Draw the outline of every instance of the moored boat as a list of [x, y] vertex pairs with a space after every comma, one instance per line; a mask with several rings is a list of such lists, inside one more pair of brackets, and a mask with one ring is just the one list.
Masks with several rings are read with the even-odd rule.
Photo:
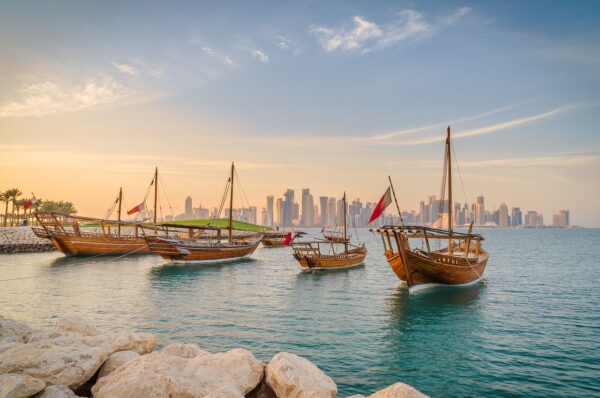
[[260, 243], [263, 236], [262, 232], [252, 233], [233, 231], [233, 197], [235, 174], [235, 167], [232, 162], [230, 176], [228, 180], [223, 198], [226, 198], [227, 191], [229, 191], [230, 207], [226, 236], [223, 236], [223, 228], [205, 226], [197, 227], [173, 224], [162, 224], [164, 236], [146, 236], [145, 241], [152, 252], [170, 261], [177, 262], [206, 262], [229, 261], [249, 256], [254, 252]]
[[319, 240], [295, 242], [291, 244], [293, 251], [293, 256], [304, 270], [330, 270], [351, 268], [363, 265], [367, 254], [367, 250], [364, 244], [356, 245], [349, 244], [349, 238], [347, 234], [346, 219], [347, 206], [345, 193], [344, 192], [343, 201], [344, 206], [343, 227], [340, 241], [326, 240]]
[[[447, 229], [418, 226], [392, 225], [371, 230], [381, 234], [385, 255], [390, 266], [398, 278], [407, 284], [410, 291], [414, 291], [439, 285], [460, 286], [470, 285], [479, 281], [483, 276], [489, 256], [482, 246], [484, 238], [480, 235], [472, 233], [472, 223], [466, 233], [457, 232], [453, 230], [452, 173], [452, 153], [450, 128], [448, 126], [445, 149], [444, 173], [443, 181], [447, 181], [448, 197], [447, 215], [439, 219], [447, 222]], [[378, 205], [384, 202], [389, 203], [384, 196]], [[446, 247], [436, 248], [438, 242], [441, 247], [444, 242]], [[446, 188], [444, 183], [443, 193]], [[417, 247], [419, 240], [421, 245]]]
[[281, 247], [288, 246], [298, 237], [305, 234], [302, 232], [289, 232], [271, 231], [269, 232], [265, 232], [262, 241], [263, 246], [268, 247]]

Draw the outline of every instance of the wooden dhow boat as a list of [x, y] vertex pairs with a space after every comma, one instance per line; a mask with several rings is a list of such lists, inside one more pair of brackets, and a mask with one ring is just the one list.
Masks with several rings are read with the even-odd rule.
[[[122, 204], [123, 194], [121, 188], [117, 198], [108, 214], [118, 205], [117, 210], [118, 219], [115, 220], [77, 216], [59, 213], [35, 213], [39, 227], [31, 227], [35, 235], [41, 238], [49, 239], [57, 250], [67, 256], [86, 256], [140, 254], [149, 254], [150, 251], [143, 237], [143, 230], [140, 222], [130, 222], [122, 221]], [[150, 187], [154, 184], [154, 211], [153, 220], [156, 225], [157, 182], [158, 172], [156, 168]], [[144, 208], [146, 204], [141, 204], [127, 213], [136, 212]]]
[[351, 268], [363, 265], [367, 254], [367, 250], [364, 244], [358, 245], [353, 245], [349, 243], [349, 239], [347, 234], [346, 219], [347, 208], [346, 201], [346, 196], [344, 192], [343, 200], [344, 208], [344, 224], [340, 241], [328, 240], [321, 240], [294, 242], [291, 245], [293, 249], [293, 255], [303, 269], [308, 271], [319, 270], [331, 270]]
[[338, 230], [336, 226], [335, 228], [330, 229], [324, 228], [322, 233], [325, 240], [327, 241], [341, 243], [349, 243], [352, 237], [351, 235], [345, 235], [343, 230]]
[[230, 175], [223, 198], [225, 198], [228, 190], [230, 195], [230, 207], [226, 237], [223, 236], [223, 230], [217, 227], [203, 226], [189, 226], [173, 224], [162, 224], [165, 236], [148, 236], [144, 238], [151, 251], [172, 262], [194, 263], [228, 261], [250, 256], [256, 249], [264, 236], [262, 232], [248, 234], [246, 231], [233, 231], [233, 199], [235, 172], [235, 167], [232, 162]]
[[[472, 233], [472, 223], [466, 233], [460, 233], [453, 230], [452, 203], [452, 154], [450, 126], [448, 127], [445, 148], [444, 182], [447, 182], [448, 196], [447, 221], [447, 229], [443, 229], [419, 226], [392, 225], [370, 230], [380, 233], [386, 258], [390, 266], [399, 279], [406, 283], [410, 291], [414, 291], [439, 285], [462, 286], [468, 285], [478, 282], [483, 276], [489, 255], [481, 246], [484, 239], [481, 235]], [[435, 249], [433, 243], [446, 243], [446, 247]], [[421, 248], [416, 247], [421, 240]], [[442, 191], [446, 190], [444, 183]]]
[[298, 237], [304, 235], [304, 232], [299, 231], [295, 232], [273, 231], [268, 231], [270, 232], [265, 232], [262, 241], [263, 246], [268, 247], [283, 247], [288, 246]]

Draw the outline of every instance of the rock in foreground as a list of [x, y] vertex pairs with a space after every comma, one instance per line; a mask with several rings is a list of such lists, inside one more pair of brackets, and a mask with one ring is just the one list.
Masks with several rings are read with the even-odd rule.
[[23, 398], [32, 396], [44, 389], [46, 384], [43, 381], [27, 375], [11, 374], [0, 374], [0, 397], [7, 398]]
[[249, 351], [242, 349], [234, 349], [224, 353], [211, 354], [201, 350], [195, 345], [180, 345], [168, 346], [163, 350], [131, 360], [107, 376], [100, 379], [91, 390], [95, 398], [144, 397], [207, 397], [242, 398], [256, 387], [263, 378], [265, 365], [254, 357]]
[[266, 371], [266, 380], [268, 384], [278, 397], [295, 398], [335, 398], [337, 393], [337, 387], [333, 380], [324, 373], [316, 366], [306, 359], [291, 353], [282, 352], [275, 355], [268, 364]]

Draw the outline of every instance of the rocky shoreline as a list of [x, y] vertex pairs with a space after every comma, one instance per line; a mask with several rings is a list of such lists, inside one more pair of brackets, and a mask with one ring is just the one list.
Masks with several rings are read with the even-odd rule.
[[[210, 354], [194, 344], [173, 343], [158, 351], [153, 351], [158, 339], [155, 335], [124, 330], [104, 331], [80, 318], [61, 318], [51, 328], [33, 329], [24, 323], [0, 316], [0, 397], [72, 398], [81, 397], [107, 398], [132, 397], [279, 398], [336, 398], [337, 387], [334, 381], [308, 360], [292, 353], [280, 352], [267, 363], [262, 362], [246, 349], [238, 348], [222, 353]], [[427, 396], [403, 383], [397, 383], [372, 394], [368, 398], [421, 398]], [[355, 394], [352, 398], [365, 397]]]
[[23, 253], [41, 252], [54, 251], [55, 249], [49, 240], [45, 239], [39, 238], [34, 234], [30, 227], [2, 227], [0, 230], [0, 254]]

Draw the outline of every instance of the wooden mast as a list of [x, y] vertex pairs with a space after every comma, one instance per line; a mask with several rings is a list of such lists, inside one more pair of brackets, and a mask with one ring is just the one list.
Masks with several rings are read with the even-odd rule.
[[447, 131], [446, 148], [448, 165], [447, 163], [448, 181], [448, 229], [449, 233], [448, 248], [448, 254], [452, 254], [452, 243], [453, 223], [452, 216], [453, 210], [452, 193], [452, 189], [451, 156], [450, 126], [448, 126]]
[[233, 218], [232, 220], [233, 210], [233, 201], [234, 179], [234, 164], [232, 161], [231, 169], [230, 184], [231, 182], [230, 191], [230, 209], [228, 221], [228, 243], [232, 245], [232, 224]]
[[396, 196], [394, 188], [392, 183], [391, 176], [388, 175], [388, 177], [390, 184], [391, 189], [393, 196], [397, 209], [400, 219], [402, 225], [404, 225], [403, 219]]
[[347, 209], [346, 194], [344, 191], [343, 200], [343, 220], [344, 224], [343, 237], [345, 249], [345, 253], [346, 252], [348, 251], [347, 230], [347, 218], [346, 220], [347, 214]]
[[157, 192], [158, 180], [157, 182], [158, 174], [158, 170], [156, 166], [155, 170], [154, 183], [154, 208], [153, 223], [155, 224], [155, 228], [156, 230], [157, 214], [157, 198], [158, 190]]
[[119, 201], [118, 212], [118, 237], [120, 237], [121, 233], [121, 219], [122, 201], [122, 187], [121, 187], [119, 192], [118, 203]]

